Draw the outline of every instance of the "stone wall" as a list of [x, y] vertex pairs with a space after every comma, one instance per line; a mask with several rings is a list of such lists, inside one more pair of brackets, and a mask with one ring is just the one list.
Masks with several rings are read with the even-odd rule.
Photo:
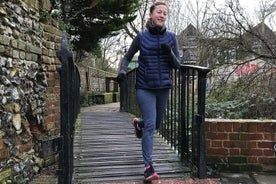
[[237, 171], [276, 171], [276, 152], [275, 148], [276, 140], [276, 120], [236, 120], [214, 119], [206, 119], [206, 150], [208, 162], [212, 165], [216, 165], [220, 170]]
[[54, 20], [41, 21], [41, 12], [49, 12], [51, 8], [50, 0], [15, 0], [11, 1], [1, 1], [0, 4], [0, 100], [0, 183], [4, 183], [8, 180], [18, 183], [27, 183], [30, 178], [43, 167], [54, 153], [49, 150], [42, 149], [47, 141], [52, 140], [59, 136], [60, 125], [59, 88], [59, 75], [56, 68], [60, 63], [56, 56], [56, 52], [60, 47], [62, 33], [58, 28], [58, 22]]
[[109, 82], [109, 86], [107, 88], [107, 79], [113, 78], [114, 79], [115, 79], [117, 75], [116, 73], [112, 73], [94, 68], [85, 66], [82, 66], [82, 64], [78, 64], [78, 68], [80, 73], [81, 83], [81, 89], [82, 93], [84, 91], [103, 92], [117, 92], [118, 90], [118, 85], [114, 80], [110, 80]]

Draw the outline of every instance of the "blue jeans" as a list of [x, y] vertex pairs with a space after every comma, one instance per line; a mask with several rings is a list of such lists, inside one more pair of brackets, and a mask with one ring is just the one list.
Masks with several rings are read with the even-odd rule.
[[137, 89], [136, 92], [136, 96], [141, 113], [144, 124], [144, 127], [142, 139], [142, 149], [144, 162], [145, 166], [152, 164], [152, 159], [153, 141], [154, 133], [155, 129], [158, 129], [162, 121], [163, 116], [167, 105], [170, 89], [159, 89], [149, 90], [141, 89]]

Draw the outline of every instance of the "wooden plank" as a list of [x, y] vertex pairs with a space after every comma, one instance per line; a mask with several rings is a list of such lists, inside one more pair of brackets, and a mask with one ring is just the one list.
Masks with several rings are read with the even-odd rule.
[[[131, 121], [132, 119], [129, 114], [115, 111], [109, 112], [94, 111], [90, 112], [82, 112], [80, 118], [81, 122], [81, 126], [79, 131], [75, 133], [74, 146], [74, 183], [99, 183], [114, 182], [137, 181], [143, 179], [144, 166], [142, 157], [141, 144], [141, 139], [137, 139], [134, 135], [134, 131]], [[158, 135], [155, 135], [153, 155], [155, 169], [159, 174], [161, 178], [181, 178], [186, 177], [190, 174], [190, 169], [184, 166], [180, 161], [176, 153]]]

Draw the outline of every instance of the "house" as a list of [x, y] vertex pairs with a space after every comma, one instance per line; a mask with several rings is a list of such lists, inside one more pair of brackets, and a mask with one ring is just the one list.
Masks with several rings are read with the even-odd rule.
[[197, 46], [198, 38], [197, 40], [198, 33], [197, 29], [191, 24], [189, 24], [186, 29], [185, 29], [178, 35], [177, 36], [179, 48], [181, 56], [181, 63], [184, 64], [196, 64], [197, 58]]
[[[180, 52], [182, 53], [181, 60], [182, 64], [191, 64], [204, 65], [211, 68], [218, 68], [222, 71], [218, 72], [224, 75], [232, 73], [235, 78], [251, 73], [270, 70], [272, 65], [275, 66], [276, 62], [276, 34], [263, 22], [253, 27], [239, 37], [238, 38], [222, 38], [224, 37], [203, 39], [201, 35], [191, 23], [177, 36]], [[200, 59], [204, 54], [206, 59]], [[198, 47], [204, 48], [202, 50]]]

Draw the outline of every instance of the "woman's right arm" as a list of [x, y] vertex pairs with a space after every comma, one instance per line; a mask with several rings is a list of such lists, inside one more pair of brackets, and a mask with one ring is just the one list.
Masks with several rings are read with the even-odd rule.
[[140, 41], [139, 36], [137, 35], [132, 42], [132, 43], [126, 54], [124, 56], [120, 62], [119, 70], [118, 74], [120, 75], [121, 74], [125, 75], [127, 71], [127, 68], [129, 63], [132, 59], [135, 54], [139, 49]]

